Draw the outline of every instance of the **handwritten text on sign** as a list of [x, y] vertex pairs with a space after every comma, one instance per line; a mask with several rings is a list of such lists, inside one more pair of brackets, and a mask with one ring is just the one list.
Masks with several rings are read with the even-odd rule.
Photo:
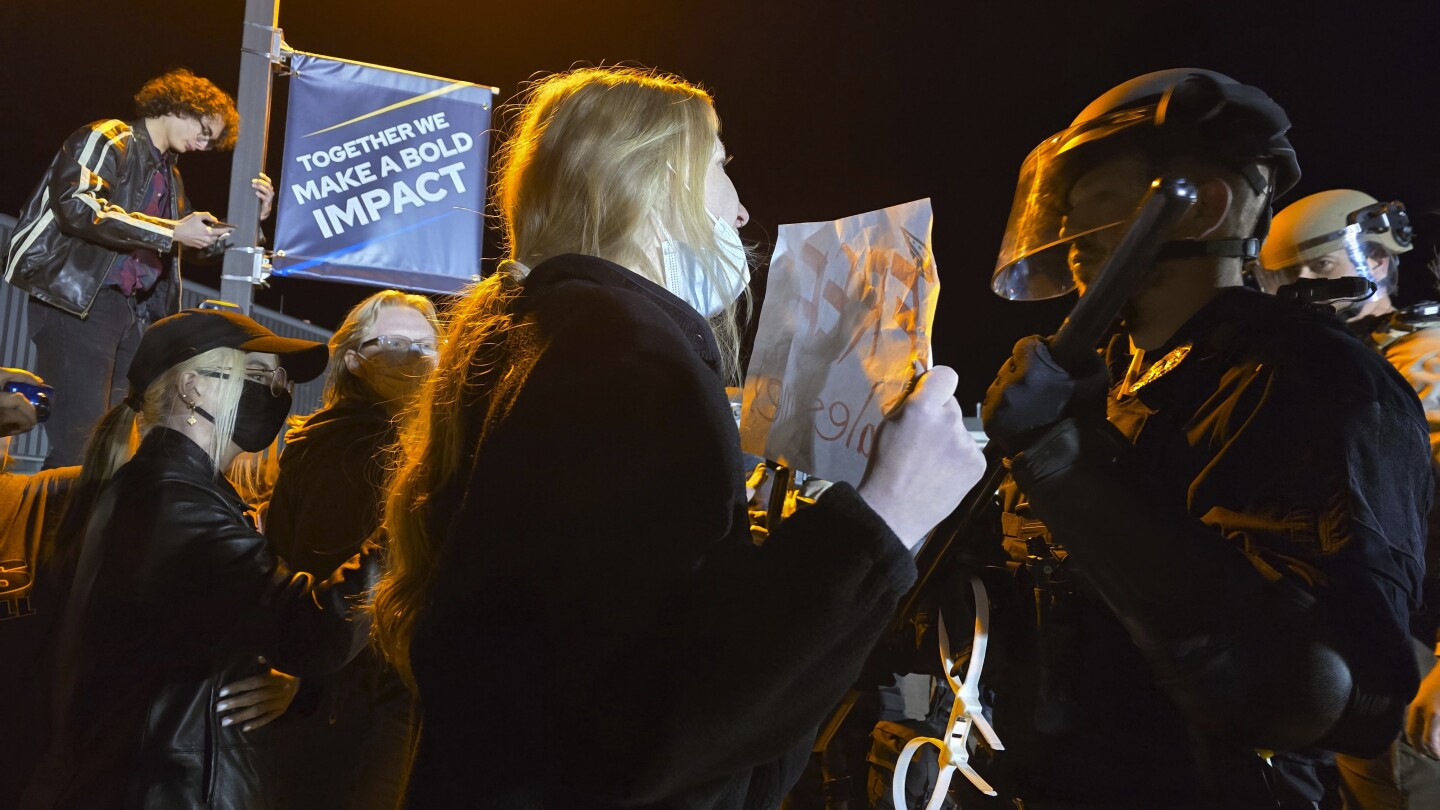
[[743, 449], [830, 480], [860, 481], [880, 423], [899, 399], [917, 364], [930, 366], [929, 338], [938, 286], [930, 243], [931, 213], [927, 199], [833, 222], [782, 226], [771, 268], [763, 311], [745, 387], [741, 432]]

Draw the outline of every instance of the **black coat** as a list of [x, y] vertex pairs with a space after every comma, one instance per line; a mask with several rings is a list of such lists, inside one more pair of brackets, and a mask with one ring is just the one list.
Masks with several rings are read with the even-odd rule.
[[506, 360], [485, 373], [464, 417], [476, 435], [494, 378], [524, 379], [508, 415], [493, 425], [477, 456], [433, 505], [431, 533], [442, 546], [430, 601], [419, 619], [411, 653], [425, 716], [407, 804], [411, 808], [536, 807], [775, 808], [799, 774], [819, 724], [853, 680], [916, 571], [904, 546], [848, 485], [838, 484], [756, 547], [749, 532], [737, 431], [717, 368], [718, 351], [708, 325], [678, 297], [616, 265], [593, 257], [566, 254], [535, 267], [512, 307], [518, 324], [506, 334]]
[[[1108, 420], [1134, 446], [1115, 463], [1086, 461], [1029, 488], [1032, 509], [1070, 553], [1060, 574], [1081, 584], [1049, 612], [1043, 657], [1000, 627], [994, 633], [1031, 660], [1008, 672], [1002, 658], [986, 675], [996, 692], [995, 727], [1008, 749], [997, 757], [1000, 787], [1010, 783], [1029, 802], [1060, 801], [1089, 806], [1240, 807], [1308, 806], [1322, 797], [1317, 747], [1371, 755], [1393, 741], [1418, 680], [1406, 624], [1420, 594], [1427, 514], [1433, 489], [1426, 420], [1412, 389], [1395, 370], [1333, 321], [1247, 289], [1222, 291], [1150, 356], [1153, 372], [1111, 392]], [[1313, 698], [1326, 673], [1296, 640], [1322, 638], [1347, 669], [1351, 701], [1339, 723], [1265, 762], [1253, 753], [1272, 739], [1299, 739], [1297, 718], [1321, 716], [1327, 703]], [[1131, 353], [1122, 337], [1108, 352], [1115, 379], [1122, 379]], [[1034, 627], [1034, 619], [1015, 609], [1008, 614], [1020, 627]], [[1019, 606], [1036, 603], [1029, 584], [1018, 595]], [[1040, 705], [1028, 690], [1043, 675]]]
[[302, 426], [290, 432], [279, 460], [279, 473], [264, 521], [264, 532], [273, 553], [295, 570], [323, 577], [350, 558], [377, 528], [385, 494], [383, 487], [388, 460], [386, 449], [395, 439], [395, 424], [379, 403], [343, 402], [312, 414]]
[[[373, 648], [366, 648], [338, 673], [304, 680], [290, 710], [271, 727], [273, 742], [271, 752], [280, 793], [278, 808], [394, 807], [402, 780], [402, 765], [410, 754], [407, 730], [414, 698], [396, 673]], [[385, 480], [396, 430], [391, 416], [380, 403], [346, 400], [316, 412], [287, 436], [273, 493], [262, 526], [272, 552], [294, 569], [323, 577], [350, 558], [377, 529], [385, 495]]]
[[254, 530], [244, 503], [224, 478], [213, 473], [207, 453], [185, 435], [159, 426], [148, 433], [136, 454], [103, 489], [91, 517], [60, 636], [56, 670], [56, 739], [26, 797], [25, 807], [255, 810], [267, 806], [264, 764], [253, 743], [267, 732], [221, 726], [215, 708], [221, 686], [264, 671], [260, 656], [276, 668], [298, 675], [320, 674], [340, 668], [365, 643], [369, 621], [351, 618], [351, 603], [372, 582], [379, 566], [368, 548], [318, 588], [308, 574], [294, 574], [266, 551], [264, 538]]

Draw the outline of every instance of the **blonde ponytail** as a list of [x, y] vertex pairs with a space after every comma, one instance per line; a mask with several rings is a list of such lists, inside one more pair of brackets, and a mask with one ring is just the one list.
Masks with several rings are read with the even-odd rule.
[[[457, 475], [483, 438], [484, 427], [496, 414], [499, 401], [485, 377], [495, 370], [504, 352], [504, 335], [511, 323], [507, 305], [519, 290], [517, 281], [504, 273], [496, 273], [473, 287], [446, 315], [447, 342], [440, 349], [436, 367], [421, 389], [416, 410], [401, 425], [393, 454], [397, 465], [387, 499], [383, 525], [387, 546], [385, 572], [373, 591], [373, 640], [407, 683], [414, 687], [410, 658], [410, 642], [429, 589], [439, 550], [436, 538], [430, 535], [428, 528], [434, 496]], [[465, 412], [482, 397], [492, 403], [479, 433], [469, 431], [477, 419]]]

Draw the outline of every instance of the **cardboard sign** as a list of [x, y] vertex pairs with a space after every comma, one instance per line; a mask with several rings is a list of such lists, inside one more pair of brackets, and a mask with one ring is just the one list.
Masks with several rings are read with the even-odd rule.
[[879, 425], [900, 400], [912, 378], [931, 365], [930, 337], [939, 287], [931, 246], [932, 213], [928, 198], [836, 221], [781, 226], [769, 273], [763, 309], [747, 375], [742, 406], [741, 441], [744, 450], [827, 480], [858, 483], [864, 474]]

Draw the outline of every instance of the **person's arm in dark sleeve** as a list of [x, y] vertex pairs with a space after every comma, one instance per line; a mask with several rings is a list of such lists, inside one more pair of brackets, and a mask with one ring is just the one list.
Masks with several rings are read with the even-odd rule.
[[542, 403], [570, 403], [564, 420], [548, 420], [546, 429], [554, 446], [573, 448], [565, 460], [572, 488], [557, 482], [569, 507], [592, 517], [593, 529], [567, 549], [567, 566], [587, 571], [584, 583], [596, 582], [589, 609], [576, 609], [571, 633], [585, 649], [576, 651], [574, 679], [587, 695], [564, 725], [597, 742], [556, 775], [610, 801], [642, 804], [779, 758], [808, 739], [859, 673], [866, 656], [916, 575], [914, 564], [901, 542], [848, 485], [836, 484], [814, 505], [796, 514], [757, 548], [749, 535], [736, 426], [719, 380], [686, 346], [687, 337], [647, 307], [617, 318], [589, 300], [576, 300], [570, 311], [596, 315], [573, 317], [531, 373], [513, 414]]
[[188, 582], [198, 610], [205, 611], [204, 622], [220, 636], [240, 630], [254, 637], [271, 665], [289, 674], [302, 676], [325, 674], [339, 669], [361, 649], [368, 639], [369, 616], [359, 609], [359, 601], [378, 576], [378, 550], [369, 545], [323, 582], [305, 573], [296, 573], [267, 551], [264, 536], [237, 521], [227, 505], [212, 491], [184, 483], [170, 483], [164, 497], [167, 508], [183, 518], [182, 530], [193, 539], [186, 544], [184, 569], [193, 573]]
[[128, 251], [143, 247], [167, 254], [174, 245], [175, 221], [126, 210], [112, 202], [110, 198], [123, 166], [126, 151], [137, 146], [133, 137], [121, 134], [124, 125], [117, 121], [109, 121], [79, 130], [68, 138], [56, 158], [48, 189], [49, 205], [61, 230], [67, 234], [116, 251]]
[[[848, 483], [835, 483], [811, 506], [794, 513], [759, 547], [733, 540], [715, 548], [706, 563], [693, 605], [696, 627], [710, 628], [711, 638], [693, 637], [696, 666], [688, 672], [685, 688], [673, 696], [679, 708], [670, 725], [657, 728], [673, 741], [673, 747], [653, 752], [652, 775], [661, 785], [670, 773], [684, 773], [688, 759], [716, 773], [728, 773], [781, 757], [799, 741], [809, 743], [827, 715], [857, 678], [902, 598], [916, 580], [913, 559], [892, 532]], [[714, 722], [702, 752], [714, 755], [708, 764], [684, 743], [693, 745], [696, 723]]]

